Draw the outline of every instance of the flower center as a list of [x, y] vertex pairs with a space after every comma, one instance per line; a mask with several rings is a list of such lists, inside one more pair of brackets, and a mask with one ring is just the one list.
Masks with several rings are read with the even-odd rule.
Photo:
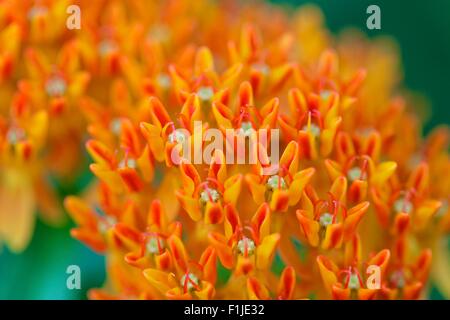
[[121, 168], [129, 167], [130, 168], [135, 169], [137, 166], [136, 160], [135, 160], [132, 158], [126, 158], [128, 159], [124, 159], [119, 163], [118, 167]]
[[208, 188], [201, 192], [200, 197], [201, 202], [206, 203], [210, 201], [212, 202], [216, 202], [220, 199], [220, 195], [218, 191], [216, 189], [210, 188]]
[[393, 272], [390, 278], [390, 281], [398, 288], [403, 288], [405, 285], [405, 278], [403, 272], [399, 271], [394, 271], [396, 272]]
[[116, 118], [112, 120], [111, 119], [110, 126], [109, 124], [110, 129], [114, 134], [119, 135], [121, 131], [121, 119]]
[[117, 221], [114, 217], [110, 216], [103, 216], [105, 217], [101, 217], [98, 222], [98, 229], [101, 234], [105, 234], [111, 227], [115, 225]]
[[159, 237], [151, 237], [147, 243], [146, 248], [149, 253], [154, 254], [159, 254], [164, 247], [164, 241]]
[[26, 138], [26, 134], [24, 130], [21, 128], [15, 127], [13, 127], [9, 129], [6, 135], [6, 137], [7, 141], [11, 144], [15, 144], [20, 141], [24, 140]]
[[176, 130], [169, 134], [168, 139], [170, 143], [177, 143], [181, 144], [185, 142], [186, 138], [184, 134], [180, 131]]
[[326, 100], [330, 97], [331, 93], [331, 91], [327, 90], [322, 90], [320, 93], [320, 98], [321, 96], [322, 100]]
[[155, 25], [148, 33], [148, 38], [155, 41], [160, 42], [166, 42], [170, 37], [170, 30], [167, 26], [163, 25]]
[[308, 132], [312, 132], [310, 133], [314, 136], [312, 137], [319, 137], [321, 132], [320, 128], [317, 125], [313, 124], [303, 126], [302, 130]]
[[287, 189], [287, 185], [283, 177], [281, 177], [277, 175], [273, 175], [268, 179], [267, 184], [268, 187], [273, 190], [276, 189]]
[[251, 122], [243, 122], [241, 123], [241, 127], [238, 131], [238, 133], [244, 135], [246, 137], [252, 136], [251, 135], [253, 130], [254, 130]]
[[333, 220], [333, 215], [332, 215], [329, 213], [325, 213], [320, 216], [319, 223], [321, 227], [326, 227], [331, 224], [332, 224]]
[[52, 97], [59, 96], [63, 96], [66, 91], [67, 86], [65, 81], [62, 77], [58, 76], [53, 76], [46, 82], [45, 89], [48, 95]]
[[162, 73], [158, 75], [156, 80], [158, 84], [161, 88], [166, 89], [170, 88], [171, 83], [171, 79], [170, 76], [165, 73]]
[[182, 285], [184, 289], [188, 291], [191, 291], [197, 287], [198, 287], [199, 281], [199, 279], [192, 273], [185, 273], [187, 274], [183, 275], [180, 281], [181, 287]]
[[358, 289], [360, 288], [360, 284], [358, 276], [356, 274], [352, 273], [350, 276], [348, 284], [348, 288], [353, 289]]
[[210, 87], [200, 87], [197, 92], [198, 97], [203, 101], [209, 101], [213, 98], [214, 94], [214, 92], [212, 88]]
[[361, 168], [357, 167], [354, 167], [349, 170], [348, 169], [347, 175], [349, 180], [352, 181], [365, 179], [365, 174], [362, 172]]
[[246, 237], [244, 237], [244, 238], [238, 241], [237, 246], [238, 251], [241, 255], [246, 256], [252, 255], [255, 251], [256, 247], [254, 241]]
[[413, 205], [410, 201], [405, 198], [399, 198], [398, 200], [394, 202], [394, 208], [398, 213], [403, 212], [409, 214], [411, 213], [413, 209]]
[[44, 16], [47, 15], [48, 11], [48, 10], [45, 6], [41, 6], [37, 5], [35, 6], [34, 6], [28, 11], [28, 15], [27, 15], [30, 20], [40, 16]]
[[98, 46], [98, 50], [101, 56], [105, 56], [112, 53], [117, 51], [118, 47], [117, 47], [116, 43], [110, 40], [106, 39], [106, 40], [101, 41]]
[[270, 70], [269, 66], [263, 63], [254, 63], [256, 64], [252, 64], [252, 68], [256, 70], [261, 72], [262, 74], [267, 75], [269, 74]]

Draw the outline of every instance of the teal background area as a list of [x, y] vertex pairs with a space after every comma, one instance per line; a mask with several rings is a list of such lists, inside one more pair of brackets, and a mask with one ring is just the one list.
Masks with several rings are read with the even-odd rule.
[[[368, 1], [364, 0], [325, 0], [305, 1], [271, 0], [289, 6], [295, 6], [306, 3], [315, 3], [324, 11], [326, 23], [332, 32], [338, 32], [346, 27], [357, 27], [370, 36], [389, 35], [397, 40], [401, 49], [405, 81], [405, 86], [426, 96], [432, 104], [431, 116], [426, 123], [425, 130], [428, 131], [437, 124], [450, 123], [450, 105], [448, 101], [450, 90], [450, 0], [411, 1], [393, 0]], [[86, 297], [86, 289], [101, 286], [105, 277], [103, 257], [96, 254], [69, 236], [69, 231], [72, 226], [68, 224], [62, 228], [52, 228], [38, 221], [32, 242], [24, 253], [17, 255], [10, 253], [6, 248], [0, 249], [0, 299], [82, 299]], [[366, 7], [371, 4], [378, 4], [381, 9], [382, 29], [373, 31], [366, 29]], [[70, 290], [66, 289], [67, 267], [74, 264], [81, 267], [81, 290]], [[438, 299], [443, 298], [434, 287], [430, 298]], [[86, 164], [84, 173], [80, 179], [89, 181]]]
[[[105, 277], [104, 266], [104, 258], [94, 253], [89, 249], [77, 241], [71, 238], [69, 234], [69, 225], [61, 229], [52, 228], [38, 221], [31, 245], [22, 254], [14, 255], [4, 248], [0, 256], [0, 299], [84, 299], [88, 288], [101, 286]], [[79, 265], [81, 273], [81, 289], [68, 290], [65, 282], [69, 276], [66, 272], [68, 265]]]

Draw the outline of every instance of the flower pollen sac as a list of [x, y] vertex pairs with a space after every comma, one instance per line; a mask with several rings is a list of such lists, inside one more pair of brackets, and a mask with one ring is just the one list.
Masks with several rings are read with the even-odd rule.
[[281, 189], [287, 189], [287, 185], [283, 177], [281, 177], [278, 175], [274, 175], [270, 177], [267, 182], [267, 186], [270, 190]]
[[205, 203], [210, 202], [216, 202], [220, 199], [220, 195], [218, 191], [215, 189], [209, 188], [207, 188], [200, 193], [200, 198], [201, 202]]
[[239, 240], [237, 244], [238, 253], [246, 257], [254, 254], [256, 247], [254, 241], [246, 237], [245, 237], [240, 240]]

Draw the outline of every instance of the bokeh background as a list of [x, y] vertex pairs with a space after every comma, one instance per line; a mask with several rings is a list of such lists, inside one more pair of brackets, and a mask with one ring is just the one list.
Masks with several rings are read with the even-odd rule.
[[[328, 27], [335, 35], [349, 27], [360, 29], [370, 37], [385, 36], [393, 37], [400, 47], [404, 76], [404, 86], [420, 94], [426, 100], [430, 107], [425, 114], [424, 135], [437, 125], [450, 123], [450, 0], [309, 0], [273, 0], [269, 2], [284, 6], [288, 10], [307, 3], [313, 3], [321, 8], [325, 16]], [[104, 258], [94, 253], [70, 237], [68, 232], [73, 225], [69, 222], [62, 228], [54, 229], [38, 221], [31, 245], [21, 255], [14, 255], [5, 248], [0, 249], [0, 299], [85, 299], [88, 288], [101, 286], [105, 279]], [[61, 191], [61, 197], [79, 192], [87, 185], [92, 178], [86, 165], [85, 172], [74, 185], [69, 185], [56, 181]], [[381, 7], [381, 30], [367, 30], [366, 25], [366, 9], [371, 3]], [[81, 267], [81, 290], [67, 290], [66, 285], [66, 267], [73, 264]], [[442, 300], [442, 296], [432, 284], [430, 298]]]

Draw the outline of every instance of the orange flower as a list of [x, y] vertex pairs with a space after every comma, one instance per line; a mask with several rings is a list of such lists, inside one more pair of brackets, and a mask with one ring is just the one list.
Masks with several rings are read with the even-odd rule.
[[428, 198], [427, 195], [429, 191], [429, 171], [427, 163], [421, 163], [411, 174], [403, 189], [401, 185], [392, 185], [388, 194], [385, 190], [373, 190], [372, 196], [380, 223], [385, 227], [388, 223], [389, 218], [393, 220], [394, 232], [399, 233], [404, 232], [409, 225], [411, 219], [413, 228], [417, 231], [423, 230], [426, 226], [432, 217], [438, 210], [441, 206], [441, 202]]
[[213, 298], [215, 293], [214, 286], [216, 275], [216, 257], [214, 249], [208, 247], [203, 253], [198, 263], [188, 260], [187, 253], [182, 242], [177, 236], [174, 235], [168, 238], [168, 245], [170, 249], [175, 266], [175, 273], [171, 272], [165, 272], [158, 269], [147, 268], [143, 272], [145, 278], [164, 296], [171, 299], [191, 299], [195, 298], [203, 300]]
[[65, 205], [72, 218], [80, 227], [71, 230], [71, 235], [75, 238], [83, 242], [95, 251], [102, 252], [106, 250], [107, 246], [107, 241], [113, 236], [112, 229], [116, 222], [116, 218], [111, 215], [105, 215], [101, 216], [94, 211], [85, 203], [81, 200], [75, 197], [68, 197], [65, 201]]
[[[286, 267], [283, 271], [280, 278], [278, 288], [275, 297], [280, 300], [289, 300], [293, 298], [295, 293], [296, 277], [295, 270], [291, 267]], [[271, 296], [269, 291], [257, 278], [251, 277], [247, 281], [247, 286], [248, 298], [252, 300], [265, 300], [270, 299]]]
[[[350, 31], [335, 39], [325, 27], [321, 11], [309, 5], [290, 14], [261, 2], [193, 0], [143, 1], [76, 1], [82, 12], [82, 30], [69, 30], [65, 25], [69, 0], [22, 1], [0, 1], [0, 241], [15, 251], [24, 250], [31, 236], [36, 208], [49, 222], [60, 222], [62, 213], [57, 185], [78, 184], [78, 170], [88, 166], [94, 177], [87, 189], [65, 199], [65, 207], [76, 224], [70, 235], [106, 256], [107, 279], [102, 289], [89, 290], [90, 299], [294, 299], [308, 297], [344, 299], [406, 299], [422, 297], [430, 278], [444, 295], [450, 295], [448, 252], [441, 239], [450, 231], [449, 188], [448, 128], [437, 128], [427, 139], [421, 139], [420, 120], [412, 111], [417, 101], [408, 101], [398, 93], [400, 76], [398, 52], [389, 40], [371, 40]], [[368, 288], [366, 266], [381, 267], [381, 289]], [[230, 151], [239, 151], [242, 142], [251, 146], [244, 149], [244, 163], [229, 163]], [[210, 129], [216, 129], [226, 146], [207, 144]], [[363, 262], [362, 256], [386, 248]], [[212, 160], [203, 159], [205, 145]]]
[[[164, 159], [168, 167], [175, 165], [173, 155], [177, 154], [180, 158], [183, 157], [181, 145], [187, 140], [190, 145], [194, 145], [195, 135], [199, 136], [203, 132], [194, 132], [194, 121], [199, 121], [201, 118], [200, 101], [197, 95], [191, 94], [184, 104], [179, 117], [183, 129], [187, 130], [187, 133], [176, 130], [175, 124], [171, 119], [165, 108], [157, 98], [152, 97], [149, 101], [152, 124], [144, 122], [140, 124], [141, 131], [148, 143], [150, 149], [158, 161], [163, 161]], [[192, 152], [197, 152], [197, 149]], [[191, 155], [184, 155], [185, 157]]]
[[275, 168], [278, 173], [270, 176], [264, 174], [263, 169], [271, 165], [267, 159], [267, 153], [264, 158], [264, 166], [259, 160], [255, 170], [258, 174], [252, 173], [247, 174], [245, 178], [255, 202], [259, 204], [267, 201], [270, 205], [270, 209], [275, 212], [283, 212], [287, 211], [288, 207], [296, 205], [300, 199], [302, 191], [309, 182], [315, 171], [314, 167], [298, 171], [299, 149], [298, 144], [292, 141], [287, 146], [284, 151], [278, 164], [275, 165]]
[[[361, 300], [374, 299], [377, 292], [376, 289], [365, 288], [364, 278], [366, 273], [360, 271], [358, 264], [360, 263], [357, 259], [356, 261], [343, 268], [339, 268], [334, 262], [324, 256], [318, 256], [317, 261], [322, 279], [326, 288], [332, 295], [334, 299], [342, 300], [345, 299], [359, 299]], [[367, 261], [364, 265], [368, 266], [373, 265], [380, 267], [381, 271], [381, 275], [383, 278], [390, 256], [390, 250], [382, 250]]]
[[354, 203], [366, 200], [370, 189], [378, 190], [383, 188], [388, 180], [394, 173], [397, 166], [395, 162], [391, 161], [386, 161], [378, 164], [374, 161], [379, 158], [379, 154], [381, 145], [380, 136], [375, 132], [371, 133], [366, 139], [359, 139], [353, 142], [349, 135], [341, 131], [336, 138], [336, 155], [338, 162], [330, 159], [325, 160], [325, 164], [328, 174], [333, 181], [341, 175], [346, 177], [351, 183], [349, 190], [349, 200]]
[[44, 110], [33, 112], [17, 103], [13, 109], [13, 115], [11, 120], [0, 117], [0, 229], [0, 239], [6, 243], [12, 250], [19, 252], [25, 248], [30, 240], [33, 232], [35, 219], [35, 211], [37, 207], [41, 209], [42, 217], [48, 221], [55, 223], [62, 220], [58, 210], [54, 193], [40, 173], [44, 169], [39, 161], [41, 153], [44, 147], [48, 130], [48, 114]]
[[223, 209], [226, 204], [236, 204], [241, 187], [242, 176], [238, 174], [227, 178], [227, 170], [223, 153], [217, 150], [214, 155], [206, 179], [202, 182], [200, 175], [192, 164], [184, 162], [180, 165], [180, 170], [182, 182], [182, 189], [176, 191], [176, 195], [184, 209], [189, 215], [192, 220], [199, 221], [203, 216], [205, 224], [216, 224], [222, 222], [224, 216]]
[[270, 210], [267, 203], [263, 203], [254, 215], [249, 226], [242, 225], [238, 213], [234, 207], [230, 204], [225, 207], [224, 234], [215, 232], [211, 232], [208, 237], [212, 245], [216, 248], [218, 256], [222, 264], [227, 268], [234, 270], [235, 275], [250, 274], [257, 270], [265, 270], [269, 267], [274, 255], [280, 236], [278, 233], [270, 233]]
[[404, 238], [397, 240], [395, 247], [394, 255], [388, 268], [386, 273], [386, 277], [380, 294], [386, 299], [405, 299], [409, 300], [414, 299], [418, 299], [423, 288], [424, 284], [427, 280], [430, 268], [432, 256], [432, 253], [430, 249], [423, 249], [413, 264], [406, 264], [407, 252], [406, 243]]
[[123, 223], [115, 224], [115, 233], [122, 239], [128, 242], [133, 251], [125, 255], [125, 261], [131, 265], [143, 269], [155, 267], [161, 270], [167, 270], [171, 268], [172, 264], [172, 258], [167, 248], [167, 242], [170, 237], [174, 235], [180, 238], [182, 235], [181, 225], [178, 221], [168, 224], [166, 214], [158, 200], [152, 202], [148, 215], [146, 231], [142, 232], [131, 228]]
[[339, 177], [334, 182], [329, 193], [330, 200], [321, 200], [310, 187], [304, 194], [303, 201], [305, 208], [297, 210], [296, 214], [302, 230], [310, 245], [314, 247], [320, 246], [324, 249], [340, 248], [343, 241], [349, 241], [356, 231], [357, 225], [369, 207], [369, 202], [363, 202], [347, 210], [344, 204], [347, 190], [347, 181], [345, 177]]

